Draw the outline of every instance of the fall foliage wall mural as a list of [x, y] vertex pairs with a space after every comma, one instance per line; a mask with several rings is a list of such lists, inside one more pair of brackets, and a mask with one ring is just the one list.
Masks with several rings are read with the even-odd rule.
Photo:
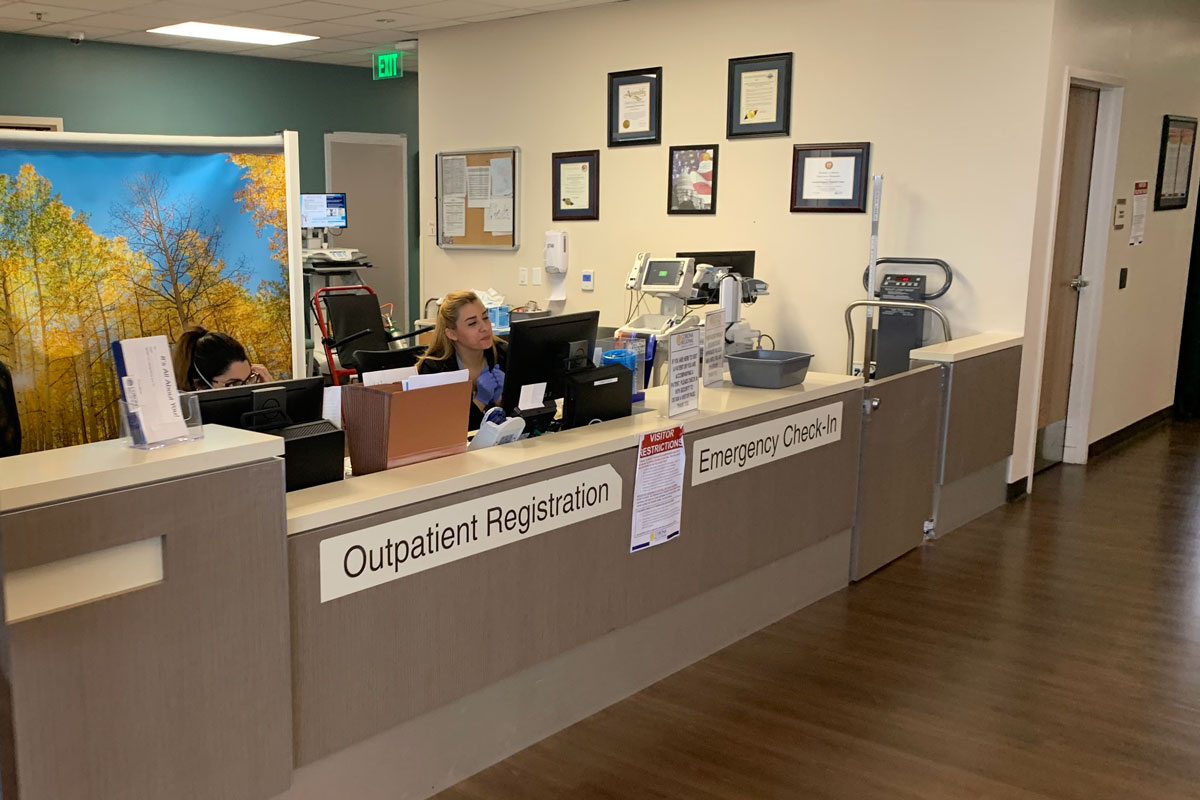
[[13, 372], [25, 452], [116, 438], [119, 432], [118, 391], [111, 353], [112, 341], [163, 333], [173, 343], [183, 329], [194, 324], [229, 333], [246, 346], [252, 360], [266, 365], [277, 378], [290, 376], [292, 353], [283, 154], [155, 153], [0, 149], [0, 358]]

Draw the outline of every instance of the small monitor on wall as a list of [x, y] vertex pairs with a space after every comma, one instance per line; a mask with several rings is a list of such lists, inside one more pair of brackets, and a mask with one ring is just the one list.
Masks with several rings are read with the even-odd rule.
[[301, 228], [347, 228], [347, 202], [345, 193], [326, 193], [324, 194], [301, 194]]

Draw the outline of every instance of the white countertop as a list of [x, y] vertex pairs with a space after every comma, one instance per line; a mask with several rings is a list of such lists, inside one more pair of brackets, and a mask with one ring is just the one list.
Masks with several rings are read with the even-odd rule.
[[950, 363], [988, 354], [1012, 347], [1021, 345], [1024, 339], [1021, 335], [997, 332], [987, 332], [911, 350], [910, 359], [914, 361]]
[[0, 459], [0, 512], [61, 501], [92, 494], [111, 491], [191, 474], [222, 469], [283, 454], [283, 440], [277, 436], [250, 432], [213, 425], [205, 425], [203, 439], [175, 444], [148, 451], [131, 448], [126, 440], [114, 440], [19, 455]]
[[634, 447], [643, 433], [682, 423], [689, 433], [829, 397], [863, 386], [861, 377], [809, 372], [803, 385], [772, 390], [738, 387], [726, 380], [721, 386], [700, 388], [700, 410], [674, 419], [666, 418], [667, 387], [648, 389], [645, 407], [652, 409], [630, 417], [424, 462], [288, 493], [288, 531], [290, 535], [489, 484]]

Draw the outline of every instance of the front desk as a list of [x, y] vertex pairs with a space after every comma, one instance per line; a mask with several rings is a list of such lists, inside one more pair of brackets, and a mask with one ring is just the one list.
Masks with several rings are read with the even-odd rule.
[[[845, 585], [856, 489], [862, 381], [844, 376], [810, 374], [805, 386], [769, 392], [726, 385], [701, 392], [701, 409], [676, 422], [650, 411], [619, 420], [295, 492], [287, 498], [297, 772], [290, 798], [318, 797], [367, 773], [372, 779], [354, 784], [355, 798], [419, 796], [452, 783]], [[630, 522], [639, 436], [683, 423], [687, 451], [681, 535], [658, 546], [630, 553]], [[803, 452], [693, 486], [692, 470], [698, 447], [721, 435], [819, 410], [828, 440]], [[322, 602], [322, 571], [369, 574], [352, 533], [380, 526], [375, 542], [408, 540], [440, 522], [445, 529], [471, 516], [478, 522], [477, 539], [448, 537], [451, 549], [419, 556], [440, 564]], [[504, 503], [539, 500], [581, 486], [610, 503], [585, 519], [529, 538], [504, 527]], [[666, 406], [665, 387], [648, 392], [647, 407]], [[590, 646], [589, 658], [571, 657], [572, 651]], [[395, 554], [385, 545], [379, 565]], [[505, 698], [521, 697], [520, 709]]]
[[[7, 596], [32, 567], [50, 587], [76, 584], [77, 557], [149, 541], [159, 548], [116, 570], [131, 575], [158, 558], [160, 573], [82, 595], [68, 592], [7, 621], [0, 662], [12, 705], [0, 712], [0, 767], [4, 796], [32, 800], [82, 798], [232, 797], [239, 800], [426, 797], [848, 584], [853, 545], [874, 494], [860, 490], [866, 394], [859, 378], [810, 372], [804, 385], [775, 391], [723, 386], [701, 389], [699, 410], [675, 420], [665, 418], [666, 388], [649, 391], [645, 412], [619, 420], [283, 494], [279, 439], [210, 426], [205, 440], [145, 454], [111, 442], [0, 460], [0, 520]], [[682, 424], [687, 456], [680, 535], [656, 546], [630, 553], [631, 513], [640, 436]], [[916, 370], [913, 380], [940, 389]]]

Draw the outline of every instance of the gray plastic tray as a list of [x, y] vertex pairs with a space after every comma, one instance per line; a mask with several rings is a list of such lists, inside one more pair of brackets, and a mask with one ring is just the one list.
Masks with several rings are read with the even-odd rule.
[[727, 356], [731, 380], [736, 385], [760, 388], [775, 389], [802, 383], [805, 379], [813, 354], [780, 350], [754, 350]]

